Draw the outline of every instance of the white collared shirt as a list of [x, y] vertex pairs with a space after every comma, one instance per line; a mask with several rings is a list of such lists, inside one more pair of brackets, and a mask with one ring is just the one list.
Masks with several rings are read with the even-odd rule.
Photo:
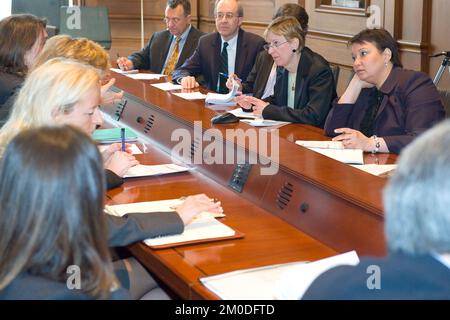
[[[229, 40], [227, 41], [226, 41], [221, 37], [222, 43], [221, 41], [221, 45], [220, 52], [222, 52], [224, 44], [226, 42], [228, 43], [227, 49], [228, 59], [228, 75], [235, 73], [236, 54], [237, 52], [237, 44], [238, 36], [239, 32], [237, 32], [235, 36]], [[220, 79], [220, 75], [218, 75], [217, 88], [217, 92], [219, 89]], [[236, 76], [240, 77], [240, 74]]]

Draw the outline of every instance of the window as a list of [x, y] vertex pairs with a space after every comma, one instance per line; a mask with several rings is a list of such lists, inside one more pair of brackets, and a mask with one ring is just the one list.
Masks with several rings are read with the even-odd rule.
[[316, 11], [331, 13], [354, 15], [366, 16], [366, 10], [369, 5], [369, 0], [316, 0]]

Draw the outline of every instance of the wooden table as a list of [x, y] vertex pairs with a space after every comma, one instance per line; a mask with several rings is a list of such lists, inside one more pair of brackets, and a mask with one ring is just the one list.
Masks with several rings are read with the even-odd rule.
[[[303, 260], [311, 261], [346, 251], [356, 249], [359, 255], [384, 255], [386, 251], [383, 233], [383, 215], [381, 195], [386, 179], [373, 176], [294, 144], [295, 140], [326, 140], [321, 129], [299, 124], [284, 126], [278, 132], [278, 149], [275, 143], [268, 143], [268, 152], [263, 152], [260, 147], [264, 142], [270, 141], [273, 133], [263, 129], [256, 129], [256, 144], [226, 137], [227, 129], [242, 130], [239, 135], [255, 132], [252, 127], [244, 123], [225, 125], [211, 125], [210, 120], [217, 112], [205, 107], [203, 100], [189, 101], [150, 86], [153, 81], [136, 81], [117, 74], [116, 86], [125, 91], [127, 103], [103, 108], [104, 112], [122, 124], [131, 127], [142, 136], [148, 149], [139, 159], [144, 164], [171, 163], [170, 152], [180, 142], [170, 139], [174, 130], [183, 130], [190, 135], [188, 158], [208, 160], [208, 155], [204, 152], [212, 143], [204, 138], [213, 137], [226, 153], [231, 151], [243, 155], [248, 160], [254, 155], [258, 161], [241, 165], [194, 163], [190, 172], [167, 176], [127, 180], [122, 187], [108, 192], [109, 203], [114, 204], [175, 198], [191, 194], [202, 193], [221, 200], [227, 216], [222, 221], [231, 227], [244, 233], [246, 238], [157, 250], [153, 250], [141, 243], [130, 246], [130, 251], [176, 293], [182, 298], [189, 299], [196, 298], [211, 299], [218, 298], [202, 286], [198, 279], [204, 276], [218, 274], [239, 269]], [[365, 163], [394, 163], [396, 155], [366, 154]], [[262, 175], [261, 171], [269, 160], [280, 168], [276, 175]], [[194, 131], [195, 120], [203, 127]], [[262, 135], [258, 136], [260, 130], [264, 130]], [[273, 156], [275, 151], [279, 151], [277, 156]]]

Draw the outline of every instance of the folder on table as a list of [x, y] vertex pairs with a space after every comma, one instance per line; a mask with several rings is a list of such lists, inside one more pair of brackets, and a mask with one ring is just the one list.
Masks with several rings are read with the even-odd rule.
[[[113, 128], [109, 129], [96, 129], [92, 135], [93, 140], [94, 140], [100, 143], [110, 143], [121, 142], [121, 128]], [[132, 130], [128, 128], [125, 128], [125, 141], [127, 142], [136, 141], [138, 138], [137, 134]]]
[[[203, 212], [198, 215], [191, 223], [186, 226], [182, 234], [157, 237], [144, 240], [144, 243], [153, 249], [160, 249], [184, 245], [232, 239], [243, 238], [244, 234], [229, 227], [217, 220], [216, 217], [223, 217], [224, 215], [215, 213]], [[144, 202], [119, 205], [106, 206], [105, 211], [109, 214], [117, 216], [122, 216], [128, 213], [144, 212], [150, 214], [153, 212], [173, 212], [175, 208], [183, 202], [183, 198], [167, 200]]]

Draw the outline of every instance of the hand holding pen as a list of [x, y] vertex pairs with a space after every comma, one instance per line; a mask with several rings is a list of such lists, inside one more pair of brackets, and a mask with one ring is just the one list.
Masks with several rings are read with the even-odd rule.
[[230, 75], [228, 75], [224, 73], [220, 73], [221, 76], [224, 76], [228, 78], [228, 79], [226, 83], [226, 87], [230, 90], [232, 90], [233, 85], [233, 81], [235, 81], [239, 86], [238, 92], [239, 91], [241, 94], [242, 90], [242, 81], [237, 75], [233, 73]]
[[125, 57], [121, 57], [118, 52], [116, 55], [117, 56], [117, 60], [116, 61], [118, 66], [122, 71], [126, 71], [133, 70], [134, 68], [133, 62]]

